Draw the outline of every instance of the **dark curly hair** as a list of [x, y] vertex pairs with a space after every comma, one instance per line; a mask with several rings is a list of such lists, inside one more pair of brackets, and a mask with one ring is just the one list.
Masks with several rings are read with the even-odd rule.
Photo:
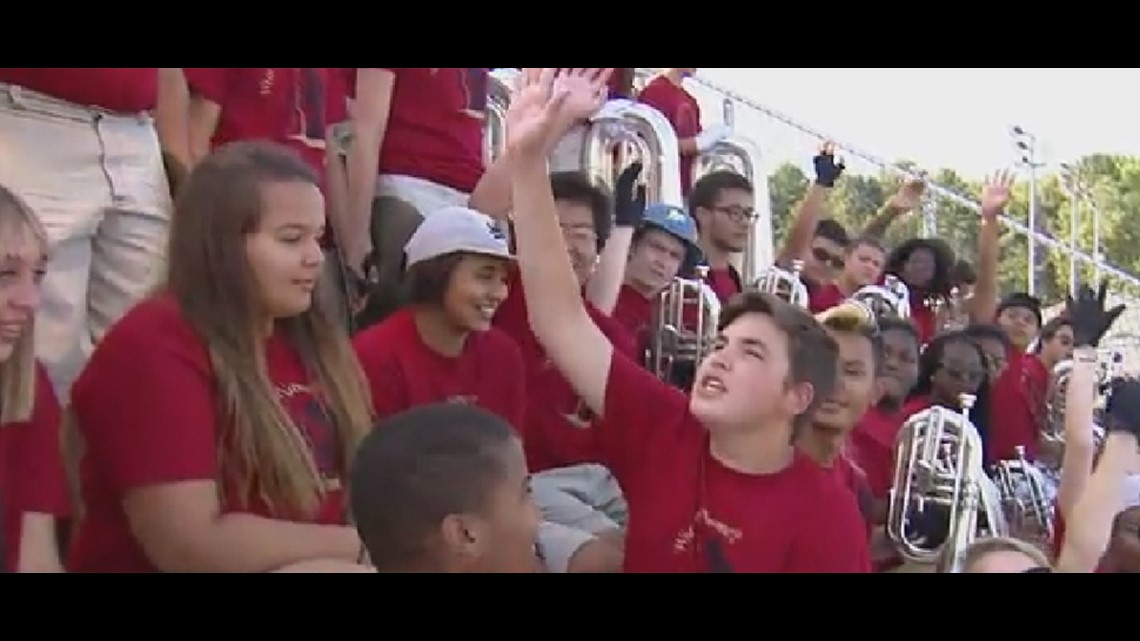
[[[919, 375], [918, 380], [909, 397], [911, 399], [928, 396], [933, 392], [933, 377], [942, 365], [944, 351], [948, 345], [959, 343], [965, 344], [976, 350], [980, 360], [983, 364], [987, 362], [984, 352], [975, 340], [964, 331], [954, 331], [937, 335], [922, 352], [919, 361]], [[988, 443], [991, 396], [991, 381], [987, 371], [983, 376], [975, 396], [975, 402], [969, 414], [970, 419], [980, 435], [984, 451]]]
[[[955, 284], [952, 277], [952, 271], [956, 263], [955, 253], [945, 241], [935, 238], [912, 238], [895, 248], [888, 257], [885, 272], [903, 279], [903, 269], [905, 264], [916, 250], [924, 249], [930, 251], [934, 257], [935, 267], [932, 279], [928, 287], [923, 288], [923, 292], [929, 295], [948, 299]], [[911, 288], [911, 283], [905, 283]]]

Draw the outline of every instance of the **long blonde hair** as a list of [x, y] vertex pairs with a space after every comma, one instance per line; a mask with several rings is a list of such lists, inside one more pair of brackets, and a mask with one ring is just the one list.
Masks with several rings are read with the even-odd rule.
[[[286, 147], [266, 142], [243, 142], [227, 145], [204, 160], [191, 174], [177, 198], [170, 236], [169, 271], [165, 288], [178, 302], [185, 317], [207, 346], [220, 400], [219, 425], [220, 491], [234, 490], [247, 505], [256, 491], [273, 510], [300, 515], [311, 514], [327, 492], [310, 446], [300, 426], [294, 424], [275, 391], [268, 372], [263, 315], [258, 306], [257, 285], [245, 254], [246, 237], [258, 230], [263, 214], [262, 186], [275, 182], [317, 182], [313, 173], [297, 155]], [[309, 376], [315, 380], [338, 437], [341, 479], [348, 479], [348, 466], [361, 439], [371, 429], [373, 417], [369, 390], [346, 331], [335, 323], [333, 313], [325, 308], [318, 283], [311, 308], [297, 317], [277, 321], [276, 327], [297, 351]]]
[[[8, 359], [0, 363], [0, 426], [29, 421], [35, 408], [36, 392], [36, 373], [34, 323], [29, 323], [13, 347], [13, 351]], [[23, 234], [28, 235], [38, 244], [41, 252], [46, 255], [48, 246], [46, 232], [32, 210], [21, 197], [0, 184], [0, 247], [5, 239]]]

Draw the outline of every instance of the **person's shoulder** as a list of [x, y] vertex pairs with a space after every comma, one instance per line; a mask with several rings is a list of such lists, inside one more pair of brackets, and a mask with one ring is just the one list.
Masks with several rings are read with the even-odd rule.
[[125, 342], [134, 343], [140, 341], [153, 340], [163, 342], [193, 340], [197, 341], [197, 337], [176, 299], [168, 294], [157, 294], [141, 300], [130, 308], [110, 329], [100, 344]]
[[381, 321], [358, 332], [352, 337], [353, 344], [358, 352], [384, 350], [398, 346], [404, 341], [413, 338], [408, 334], [414, 327], [409, 310], [401, 309]]

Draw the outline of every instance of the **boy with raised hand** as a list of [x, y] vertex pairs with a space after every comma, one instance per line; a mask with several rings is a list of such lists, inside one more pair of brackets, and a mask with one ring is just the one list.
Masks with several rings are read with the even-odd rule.
[[549, 151], [568, 125], [592, 114], [604, 101], [608, 69], [525, 69], [506, 119], [519, 264], [532, 328], [551, 360], [600, 419], [593, 426], [597, 459], [612, 470], [626, 493], [629, 506], [625, 570], [635, 572], [866, 572], [870, 569], [865, 528], [854, 496], [793, 445], [793, 438], [836, 382], [837, 344], [810, 315], [766, 294], [748, 293], [733, 300], [722, 312], [720, 333], [712, 354], [698, 367], [692, 398], [653, 377], [633, 360], [616, 352], [587, 314], [565, 250], [547, 174]]

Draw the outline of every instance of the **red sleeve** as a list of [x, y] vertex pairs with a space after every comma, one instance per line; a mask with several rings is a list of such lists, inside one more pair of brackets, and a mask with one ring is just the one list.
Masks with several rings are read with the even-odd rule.
[[620, 482], [630, 477], [633, 469], [643, 461], [652, 441], [663, 439], [683, 440], [685, 431], [689, 427], [688, 398], [684, 393], [672, 386], [659, 380], [634, 361], [614, 350], [606, 384], [605, 401], [605, 416], [594, 422], [592, 432], [601, 462], [611, 469]]
[[855, 495], [844, 488], [834, 485], [806, 510], [805, 518], [800, 521], [800, 532], [793, 544], [786, 572], [791, 573], [872, 573], [867, 526], [859, 509]]
[[192, 93], [199, 95], [219, 105], [224, 104], [237, 73], [241, 70], [237, 68], [185, 68], [183, 69], [189, 88]]
[[610, 341], [615, 351], [635, 360], [639, 359], [637, 343], [633, 336], [614, 318], [606, 315], [587, 302], [588, 312], [600, 330]]
[[36, 513], [64, 517], [70, 513], [70, 496], [60, 443], [61, 423], [61, 410], [50, 381], [43, 370], [37, 364], [36, 373], [36, 401], [33, 415], [28, 424], [6, 428], [24, 430], [18, 450], [12, 453], [15, 470], [11, 480], [13, 508], [21, 513]]
[[354, 347], [369, 385], [376, 418], [381, 419], [409, 410], [411, 405], [403, 371], [396, 353], [396, 345], [385, 332], [380, 331], [387, 325], [381, 324], [357, 335], [354, 341]]
[[116, 492], [123, 493], [136, 488], [194, 480], [213, 480], [218, 477], [215, 382], [204, 346], [171, 301], [153, 300], [138, 304], [101, 342], [72, 393], [72, 406], [87, 453]]

